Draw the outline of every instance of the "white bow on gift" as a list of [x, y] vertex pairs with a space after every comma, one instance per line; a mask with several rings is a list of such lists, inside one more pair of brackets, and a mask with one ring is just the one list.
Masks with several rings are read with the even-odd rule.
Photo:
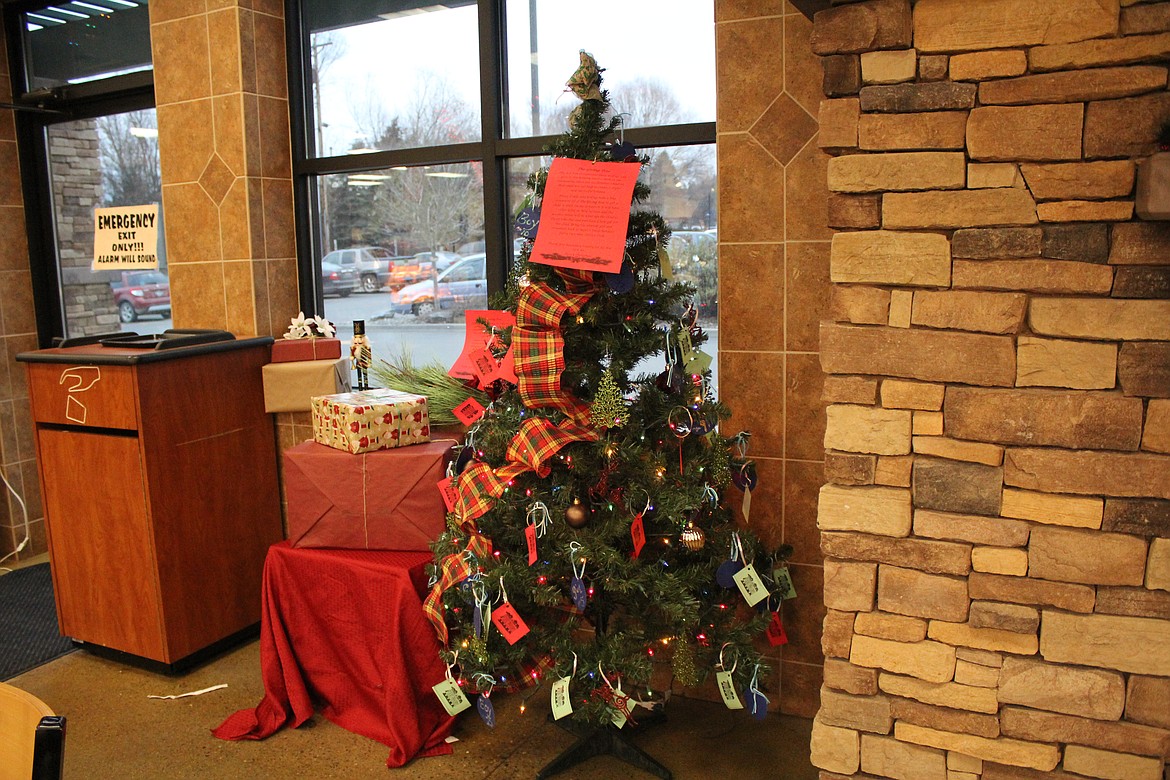
[[303, 312], [299, 312], [296, 316], [292, 318], [288, 330], [282, 338], [289, 339], [316, 338], [318, 337], [331, 338], [335, 336], [335, 328], [329, 321], [320, 316], [306, 318]]

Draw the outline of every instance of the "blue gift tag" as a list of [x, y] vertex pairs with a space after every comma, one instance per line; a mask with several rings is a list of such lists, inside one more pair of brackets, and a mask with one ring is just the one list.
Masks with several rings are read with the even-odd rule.
[[538, 208], [530, 206], [521, 210], [517, 216], [515, 222], [515, 230], [516, 234], [523, 238], [531, 239], [535, 238], [538, 228], [540, 217], [540, 212]]
[[570, 592], [572, 598], [575, 606], [578, 611], [584, 611], [587, 604], [587, 590], [582, 580], [579, 577], [575, 576], [571, 579]]
[[481, 693], [477, 698], [476, 707], [481, 718], [488, 727], [492, 728], [496, 725], [494, 708], [490, 701], [490, 698], [485, 694]]
[[764, 695], [757, 690], [753, 689], [749, 689], [748, 694], [748, 701], [747, 705], [749, 710], [754, 717], [759, 720], [764, 720], [767, 715], [767, 711], [768, 701]]
[[623, 141], [622, 142], [613, 144], [610, 148], [611, 158], [616, 161], [623, 161], [636, 155], [636, 149], [633, 144]]
[[630, 261], [627, 259], [622, 262], [621, 267], [619, 272], [614, 274], [607, 273], [603, 275], [608, 286], [611, 291], [617, 294], [623, 294], [628, 292], [633, 289], [635, 282], [635, 278]]
[[741, 561], [728, 559], [719, 566], [716, 573], [716, 580], [719, 585], [725, 588], [737, 587], [734, 577], [744, 567]]
[[742, 490], [754, 490], [757, 484], [758, 479], [755, 464], [749, 461], [737, 469], [733, 468], [732, 475], [732, 481], [735, 486]]

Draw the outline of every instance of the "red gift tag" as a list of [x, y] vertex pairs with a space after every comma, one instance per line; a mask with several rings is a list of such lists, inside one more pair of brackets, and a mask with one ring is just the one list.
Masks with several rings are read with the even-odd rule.
[[454, 511], [459, 497], [458, 491], [453, 486], [454, 477], [446, 477], [437, 483], [438, 488], [448, 512]]
[[470, 425], [482, 417], [486, 411], [485, 407], [473, 398], [469, 398], [454, 408], [453, 412], [458, 419], [465, 425]]
[[494, 356], [489, 349], [486, 348], [472, 355], [472, 362], [474, 370], [482, 386], [486, 386], [496, 379], [499, 374], [499, 367]]
[[537, 531], [535, 525], [528, 525], [525, 531], [525, 535], [527, 544], [528, 556], [528, 565], [533, 565], [537, 559]]
[[787, 644], [789, 640], [784, 629], [779, 612], [773, 612], [766, 632], [768, 640], [772, 646], [777, 646]]
[[637, 514], [631, 526], [631, 535], [634, 547], [633, 557], [638, 558], [645, 543], [645, 535], [642, 514]]
[[491, 621], [510, 645], [514, 644], [529, 632], [529, 628], [508, 601], [492, 610]]
[[519, 380], [515, 372], [515, 359], [513, 351], [510, 346], [502, 358], [499, 367], [499, 372], [497, 378], [513, 384], [518, 384]]

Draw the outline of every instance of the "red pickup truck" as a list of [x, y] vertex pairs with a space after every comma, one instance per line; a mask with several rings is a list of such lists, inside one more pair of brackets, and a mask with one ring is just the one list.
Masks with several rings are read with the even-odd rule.
[[114, 303], [118, 310], [121, 323], [132, 323], [145, 314], [158, 314], [164, 319], [171, 317], [171, 302], [168, 276], [164, 273], [156, 270], [122, 271], [120, 280], [111, 281]]

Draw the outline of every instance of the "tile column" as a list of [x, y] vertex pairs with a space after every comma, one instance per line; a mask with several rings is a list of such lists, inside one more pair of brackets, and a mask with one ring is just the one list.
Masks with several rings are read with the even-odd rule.
[[752, 433], [749, 455], [757, 464], [760, 484], [753, 496], [750, 525], [767, 546], [794, 545], [791, 569], [799, 597], [785, 603], [783, 616], [790, 643], [779, 650], [772, 664], [779, 669], [780, 711], [811, 717], [816, 713], [821, 682], [822, 562], [816, 528], [816, 496], [823, 479], [824, 406], [821, 400], [822, 374], [819, 366], [817, 326], [827, 307], [829, 240], [825, 178], [827, 159], [817, 143], [822, 71], [809, 45], [812, 23], [787, 0], [716, 0], [718, 117], [720, 280], [720, 396], [734, 411], [726, 431], [748, 430]]
[[283, 331], [289, 317], [299, 309], [293, 219], [292, 181], [283, 5], [279, 0], [173, 0], [150, 4], [151, 28], [163, 187], [163, 208], [175, 327], [224, 328], [240, 336], [269, 335]]

